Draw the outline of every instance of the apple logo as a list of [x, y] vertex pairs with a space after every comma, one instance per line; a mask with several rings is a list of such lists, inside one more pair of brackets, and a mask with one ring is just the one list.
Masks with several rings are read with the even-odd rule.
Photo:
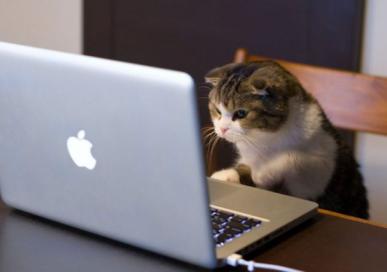
[[93, 156], [91, 152], [92, 144], [91, 142], [85, 139], [85, 134], [86, 134], [84, 130], [80, 130], [77, 134], [77, 137], [69, 137], [67, 140], [67, 148], [70, 156], [74, 163], [79, 167], [84, 167], [90, 170], [94, 169], [96, 165], [96, 160]]

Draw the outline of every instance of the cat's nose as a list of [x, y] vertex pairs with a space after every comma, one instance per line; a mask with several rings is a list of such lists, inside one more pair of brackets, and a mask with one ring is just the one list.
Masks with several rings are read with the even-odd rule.
[[220, 130], [223, 136], [229, 129], [230, 128], [220, 128]]

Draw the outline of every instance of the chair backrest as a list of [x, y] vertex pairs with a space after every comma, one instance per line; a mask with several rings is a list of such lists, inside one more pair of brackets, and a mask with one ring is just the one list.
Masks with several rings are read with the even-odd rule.
[[[367, 75], [358, 73], [325, 68], [280, 60], [275, 60], [297, 77], [306, 90], [314, 96], [319, 102], [329, 118], [336, 127], [359, 131], [368, 132], [387, 135], [387, 78]], [[268, 59], [257, 55], [249, 55], [245, 49], [238, 49], [235, 54], [234, 62], [244, 62]]]

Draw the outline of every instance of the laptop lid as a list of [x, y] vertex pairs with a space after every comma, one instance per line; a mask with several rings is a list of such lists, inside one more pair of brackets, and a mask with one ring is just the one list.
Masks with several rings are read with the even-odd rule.
[[119, 62], [4, 43], [0, 43], [0, 180], [2, 198], [10, 206], [140, 247], [202, 266], [213, 267], [216, 263], [215, 252], [208, 213], [208, 195], [203, 162], [196, 108], [194, 83], [191, 77], [185, 73]]

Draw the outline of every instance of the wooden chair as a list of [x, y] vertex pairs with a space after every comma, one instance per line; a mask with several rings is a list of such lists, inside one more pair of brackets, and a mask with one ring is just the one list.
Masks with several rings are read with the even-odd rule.
[[[332, 122], [337, 127], [356, 131], [369, 132], [383, 135], [387, 135], [387, 78], [367, 75], [359, 73], [320, 67], [280, 60], [276, 60], [298, 78], [305, 89], [313, 95], [318, 101]], [[234, 62], [240, 63], [243, 62], [269, 59], [264, 57], [256, 55], [249, 55], [246, 49], [238, 49], [235, 53]], [[331, 215], [351, 220], [384, 227], [387, 228], [387, 225], [382, 224], [341, 214], [326, 210], [319, 209], [320, 213]]]
[[[329, 118], [336, 127], [352, 130], [387, 135], [387, 78], [373, 76], [352, 72], [314, 66], [280, 60], [276, 60], [297, 77], [306, 90], [312, 94], [319, 102]], [[246, 49], [238, 49], [235, 54], [234, 62], [242, 62], [269, 59], [264, 57], [255, 55], [249, 55]]]

